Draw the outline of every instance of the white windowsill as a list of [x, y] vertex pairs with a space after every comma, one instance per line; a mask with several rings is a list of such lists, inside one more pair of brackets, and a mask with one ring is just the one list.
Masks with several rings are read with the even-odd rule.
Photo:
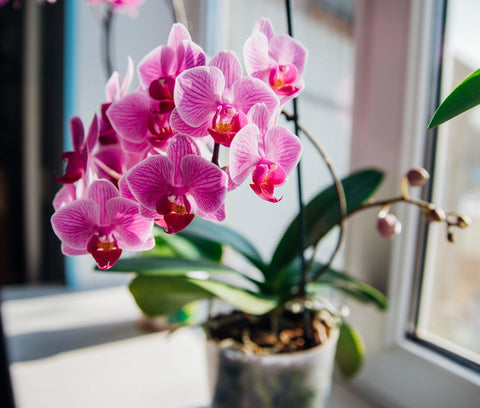
[[[203, 408], [208, 406], [209, 401], [203, 345], [203, 336], [200, 329], [184, 328], [170, 334], [164, 332], [146, 333], [139, 329], [140, 314], [125, 286], [103, 289], [66, 293], [61, 289], [47, 295], [29, 297], [29, 288], [23, 291], [4, 289], [2, 310], [11, 364], [11, 372], [17, 408], [60, 407], [78, 408], [91, 407], [134, 407]], [[369, 408], [374, 407], [349, 391], [340, 382], [334, 382], [328, 408], [350, 407]]]

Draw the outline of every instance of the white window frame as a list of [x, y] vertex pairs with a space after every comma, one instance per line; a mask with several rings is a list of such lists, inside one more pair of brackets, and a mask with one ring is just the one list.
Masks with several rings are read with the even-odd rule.
[[[430, 81], [432, 50], [435, 46], [431, 34], [439, 20], [434, 17], [439, 0], [357, 0], [356, 20], [357, 32], [356, 80], [351, 168], [375, 165], [387, 170], [386, 185], [378, 194], [387, 196], [398, 193], [400, 177], [411, 167], [423, 164], [424, 152], [428, 136], [426, 132], [432, 88], [437, 85]], [[390, 244], [373, 235], [376, 213], [366, 214], [350, 224], [346, 252], [346, 269], [386, 290], [390, 301], [389, 311], [383, 313], [357, 304], [351, 305], [352, 313], [349, 321], [359, 328], [366, 341], [367, 357], [362, 373], [349, 385], [373, 402], [390, 407], [477, 407], [480, 391], [480, 375], [406, 338], [405, 332], [409, 319], [418, 232], [418, 210], [404, 206], [394, 208], [403, 225], [403, 234]]]

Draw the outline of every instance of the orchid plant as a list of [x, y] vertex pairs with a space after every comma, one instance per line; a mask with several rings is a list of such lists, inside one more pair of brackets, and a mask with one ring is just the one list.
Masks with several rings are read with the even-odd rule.
[[[421, 169], [413, 169], [403, 177], [401, 195], [387, 200], [368, 201], [381, 182], [383, 174], [374, 168], [356, 172], [321, 192], [302, 208], [302, 214], [293, 220], [281, 238], [270, 261], [266, 262], [247, 239], [221, 224], [227, 215], [225, 200], [229, 192], [248, 181], [252, 194], [275, 205], [280, 199], [277, 188], [285, 183], [299, 161], [303, 146], [298, 136], [278, 122], [281, 115], [292, 118], [285, 110], [286, 103], [299, 95], [304, 87], [303, 75], [308, 51], [290, 36], [276, 33], [269, 19], [260, 18], [244, 46], [245, 73], [237, 54], [225, 50], [210, 58], [191, 38], [186, 28], [178, 23], [173, 25], [167, 43], [154, 49], [141, 60], [137, 68], [139, 87], [129, 91], [135, 74], [131, 59], [124, 78], [115, 71], [106, 84], [106, 99], [93, 119], [86, 134], [80, 117], [72, 118], [70, 124], [73, 150], [63, 154], [65, 173], [56, 179], [63, 184], [53, 202], [55, 211], [51, 219], [53, 229], [61, 242], [64, 255], [91, 254], [100, 270], [137, 272], [129, 288], [142, 311], [151, 316], [171, 313], [192, 302], [202, 299], [220, 298], [243, 312], [259, 315], [273, 313], [295, 300], [305, 306], [319, 303], [318, 292], [332, 286], [358, 299], [385, 309], [386, 297], [370, 286], [330, 267], [331, 260], [322, 266], [312, 255], [303, 270], [304, 254], [296, 244], [300, 233], [305, 239], [303, 250], [316, 246], [329, 231], [362, 209], [379, 207], [378, 231], [388, 239], [399, 233], [399, 222], [388, 210], [393, 203], [404, 202], [418, 206], [430, 221], [445, 221], [449, 227], [467, 225], [466, 220], [454, 214], [446, 215], [430, 203], [412, 198], [408, 187], [423, 184], [429, 176]], [[259, 276], [253, 277], [225, 263], [221, 255], [224, 246], [230, 246], [257, 269]], [[350, 347], [359, 357], [362, 347], [355, 330], [344, 323], [339, 348]], [[356, 363], [340, 362], [347, 376], [357, 370], [361, 359]], [[119, 259], [124, 251], [145, 251], [144, 256]], [[302, 131], [323, 156], [323, 151], [301, 125]], [[236, 275], [235, 282], [223, 278]], [[219, 159], [228, 156], [226, 164]], [[322, 307], [331, 308], [323, 301]]]

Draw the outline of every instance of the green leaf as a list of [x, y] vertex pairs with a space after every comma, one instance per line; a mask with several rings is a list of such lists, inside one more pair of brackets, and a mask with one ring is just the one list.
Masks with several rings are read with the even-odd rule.
[[[306, 246], [316, 245], [330, 230], [340, 222], [340, 216], [337, 191], [334, 184], [316, 195], [305, 207], [305, 224]], [[341, 181], [344, 189], [347, 203], [347, 214], [358, 207], [370, 197], [376, 190], [380, 184], [383, 178], [383, 172], [373, 169], [366, 169], [352, 174]], [[298, 255], [299, 220], [297, 216], [288, 227], [277, 246], [270, 265], [270, 270], [277, 271], [283, 268]]]
[[432, 118], [428, 126], [428, 129], [434, 128], [460, 114], [480, 104], [480, 69], [474, 72], [458, 85], [446, 98], [437, 109]]
[[203, 256], [200, 250], [190, 241], [176, 234], [167, 234], [159, 228], [155, 228], [155, 248], [145, 252], [145, 256], [175, 257], [179, 257], [187, 259], [198, 259]]
[[344, 273], [328, 268], [320, 277], [318, 281], [308, 284], [307, 289], [308, 293], [313, 293], [320, 292], [326, 286], [331, 287], [343, 292], [361, 302], [366, 303], [371, 303], [381, 310], [385, 310], [388, 305], [388, 300], [385, 295], [373, 287]]
[[201, 271], [211, 273], [232, 273], [239, 274], [239, 272], [220, 264], [206, 260], [192, 260], [180, 258], [151, 256], [149, 257], [141, 257], [123, 258], [117, 261], [115, 265], [106, 272], [135, 272], [144, 275], [184, 276], [188, 273], [194, 271]]
[[130, 283], [129, 288], [139, 308], [148, 316], [153, 316], [168, 315], [176, 312], [184, 306], [192, 302], [212, 297], [211, 293], [192, 283], [183, 277], [175, 276], [155, 276], [144, 275], [135, 277]]
[[257, 315], [262, 315], [271, 311], [279, 305], [279, 301], [276, 297], [260, 293], [256, 293], [251, 291], [230, 285], [225, 283], [212, 280], [205, 280], [189, 279], [189, 282], [193, 283], [206, 290], [213, 295], [223, 300], [238, 309], [246, 313]]
[[365, 356], [365, 346], [362, 338], [358, 330], [344, 322], [340, 325], [340, 331], [335, 358], [338, 367], [345, 378], [350, 380], [357, 373], [358, 373], [363, 364]]
[[175, 234], [167, 234], [159, 227], [155, 226], [155, 230], [156, 234], [155, 238], [156, 244], [156, 248], [160, 249], [164, 247], [169, 248], [176, 256], [191, 259], [196, 259], [203, 258], [218, 262], [220, 261], [223, 253], [222, 244], [211, 241], [198, 236], [188, 235], [182, 235], [182, 232]]
[[229, 245], [236, 251], [243, 256], [259, 269], [262, 271], [265, 270], [266, 266], [261, 256], [253, 244], [249, 242], [246, 238], [229, 228], [218, 223], [207, 221], [197, 217], [195, 217], [191, 224], [186, 229], [179, 233], [182, 236], [188, 239], [195, 238], [200, 238], [210, 242], [217, 243], [223, 245]]
[[195, 279], [182, 276], [140, 275], [133, 280], [130, 285], [130, 290], [137, 304], [144, 313], [150, 316], [173, 313], [185, 305], [195, 300], [206, 299], [216, 297], [247, 313], [260, 315], [269, 312], [278, 306], [278, 300], [274, 297], [252, 292], [248, 290], [232, 286], [226, 283], [212, 280]]

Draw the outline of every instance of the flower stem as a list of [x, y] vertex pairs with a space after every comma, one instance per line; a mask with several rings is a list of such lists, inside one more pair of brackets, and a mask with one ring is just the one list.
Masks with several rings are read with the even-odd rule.
[[104, 65], [107, 81], [113, 73], [113, 69], [111, 51], [111, 30], [113, 18], [114, 15], [111, 8], [109, 6], [105, 15], [102, 20], [103, 34], [103, 49]]
[[219, 158], [220, 144], [215, 142], [213, 150], [211, 162], [216, 165], [219, 166]]
[[[299, 211], [298, 215], [299, 223], [299, 248], [298, 246], [301, 265], [301, 269], [298, 296], [302, 298], [306, 298], [307, 270], [307, 265], [304, 252], [305, 252], [306, 243], [305, 234], [305, 210], [303, 202], [303, 193], [302, 182], [301, 163], [299, 162], [297, 166], [297, 195]], [[308, 345], [309, 339], [309, 320], [310, 316], [307, 309], [304, 307], [303, 316], [303, 335], [306, 346]], [[291, 0], [285, 0], [287, 16], [288, 33], [293, 39], [293, 30], [292, 11]], [[292, 102], [293, 104], [293, 116], [291, 120], [293, 121], [295, 134], [299, 137], [298, 111], [297, 100], [295, 97]]]
[[[312, 144], [320, 155], [328, 169], [334, 181], [334, 184], [337, 192], [339, 205], [339, 232], [336, 245], [327, 262], [316, 273], [313, 279], [308, 279], [311, 281], [319, 278], [329, 267], [333, 261], [341, 247], [344, 237], [344, 222], [347, 215], [347, 206], [345, 194], [342, 183], [333, 165], [332, 161], [325, 151], [306, 128], [297, 121], [296, 122], [296, 128], [304, 134]], [[314, 251], [305, 269], [307, 273], [314, 261], [315, 251]], [[282, 114], [289, 120], [294, 120], [294, 116], [282, 110]]]

